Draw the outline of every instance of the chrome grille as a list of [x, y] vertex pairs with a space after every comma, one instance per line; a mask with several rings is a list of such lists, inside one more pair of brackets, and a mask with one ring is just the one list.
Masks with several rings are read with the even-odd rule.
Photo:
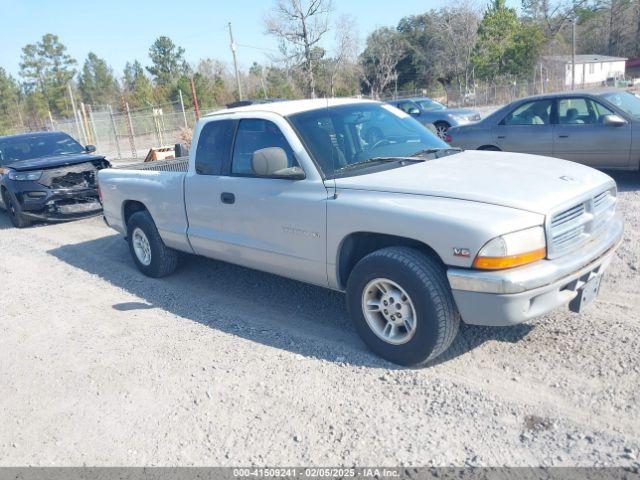
[[554, 258], [560, 256], [585, 244], [601, 235], [604, 231], [615, 212], [616, 196], [616, 191], [615, 187], [587, 197], [581, 201], [552, 214], [547, 224], [548, 258]]

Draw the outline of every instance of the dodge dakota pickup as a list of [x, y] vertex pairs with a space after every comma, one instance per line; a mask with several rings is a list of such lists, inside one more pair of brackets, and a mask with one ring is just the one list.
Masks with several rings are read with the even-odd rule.
[[[348, 99], [279, 102], [226, 109], [200, 119], [195, 128], [189, 158], [101, 170], [98, 176], [106, 223], [126, 236], [134, 262], [145, 275], [158, 278], [174, 271], [182, 252], [214, 258], [345, 292], [347, 308], [361, 339], [377, 354], [400, 365], [421, 365], [443, 353], [454, 340], [461, 319], [469, 324], [503, 326], [524, 322], [568, 304], [571, 311], [580, 311], [596, 297], [600, 281], [623, 235], [623, 222], [616, 212], [617, 185], [609, 176], [589, 167], [562, 160], [523, 154], [454, 150], [403, 111], [378, 102]], [[372, 143], [367, 132], [373, 125], [380, 133]]]

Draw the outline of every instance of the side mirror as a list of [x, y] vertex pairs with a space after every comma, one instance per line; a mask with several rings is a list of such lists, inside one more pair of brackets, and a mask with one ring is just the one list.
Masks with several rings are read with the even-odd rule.
[[418, 108], [414, 107], [408, 110], [408, 113], [411, 115], [416, 116], [420, 115], [420, 111]]
[[626, 122], [623, 118], [618, 115], [614, 114], [608, 114], [610, 115], [605, 115], [603, 118], [603, 124], [606, 125], [618, 127], [622, 126], [626, 124]]
[[302, 180], [306, 178], [306, 174], [302, 168], [298, 166], [293, 166], [295, 167], [290, 167], [285, 169], [274, 172], [273, 177], [278, 178], [292, 180]]
[[289, 161], [285, 150], [279, 147], [267, 147], [254, 152], [252, 158], [252, 169], [256, 175], [266, 177], [294, 180], [300, 180], [306, 178], [304, 171], [299, 166], [288, 167]]
[[96, 147], [93, 145], [86, 145], [85, 148], [85, 150], [87, 153], [91, 153], [96, 151]]

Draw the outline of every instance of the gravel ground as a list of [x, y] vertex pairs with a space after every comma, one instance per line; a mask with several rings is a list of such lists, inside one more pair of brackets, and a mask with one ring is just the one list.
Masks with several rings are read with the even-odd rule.
[[640, 176], [616, 175], [620, 185], [620, 209], [627, 219], [626, 238], [604, 281], [599, 301], [581, 316], [563, 310], [529, 324], [508, 328], [464, 327], [450, 352], [429, 367], [415, 370], [396, 367], [368, 353], [350, 325], [341, 294], [210, 260], [190, 258], [175, 275], [159, 281], [143, 277], [133, 266], [125, 242], [96, 218], [61, 225], [41, 225], [23, 230], [14, 230], [0, 212], [0, 277], [4, 289], [0, 299], [0, 465], [475, 465], [607, 465], [638, 466], [640, 447], [640, 321]]

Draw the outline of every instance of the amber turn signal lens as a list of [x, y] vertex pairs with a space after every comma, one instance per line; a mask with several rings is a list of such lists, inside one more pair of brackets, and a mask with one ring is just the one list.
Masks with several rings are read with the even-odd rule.
[[536, 250], [520, 254], [502, 257], [476, 257], [473, 266], [479, 269], [492, 270], [505, 269], [523, 265], [542, 259], [546, 257], [546, 248], [541, 248]]

